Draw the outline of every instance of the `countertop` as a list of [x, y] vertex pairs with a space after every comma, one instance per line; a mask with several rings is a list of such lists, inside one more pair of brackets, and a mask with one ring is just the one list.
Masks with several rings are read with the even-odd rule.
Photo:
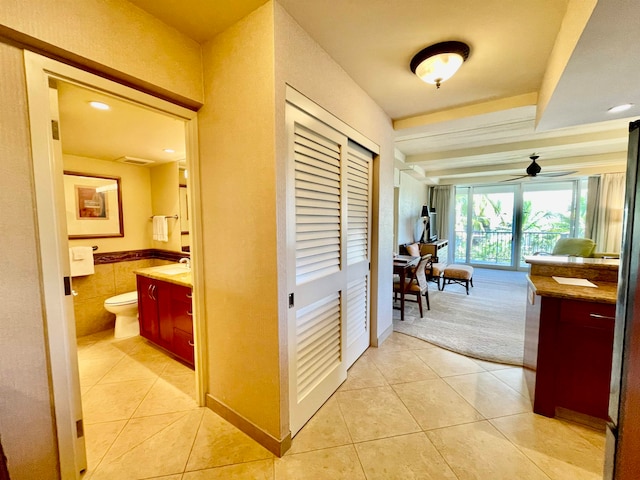
[[565, 285], [557, 283], [551, 276], [528, 275], [527, 278], [529, 284], [537, 295], [551, 297], [588, 301], [599, 303], [615, 304], [617, 300], [617, 283], [589, 280], [593, 283], [597, 285], [597, 288]]
[[191, 270], [179, 263], [139, 269], [134, 271], [135, 274], [158, 280], [164, 281], [187, 287], [192, 287]]
[[594, 268], [610, 270], [618, 270], [620, 262], [620, 259], [593, 258], [589, 258], [570, 256], [538, 255], [531, 256], [525, 256], [525, 262], [534, 265], [551, 265], [559, 267], [588, 268]]

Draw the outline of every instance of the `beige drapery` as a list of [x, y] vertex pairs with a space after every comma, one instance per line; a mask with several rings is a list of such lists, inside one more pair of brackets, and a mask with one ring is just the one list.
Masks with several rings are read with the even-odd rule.
[[[602, 174], [598, 185], [589, 181], [589, 197], [595, 201], [588, 202], [587, 213], [587, 226], [586, 236], [592, 238], [596, 244], [596, 251], [603, 252], [619, 253], [621, 249], [625, 187], [625, 173], [620, 173]], [[593, 216], [589, 223], [590, 212]], [[589, 212], [590, 203], [593, 210]], [[592, 187], [596, 187], [593, 192]]]

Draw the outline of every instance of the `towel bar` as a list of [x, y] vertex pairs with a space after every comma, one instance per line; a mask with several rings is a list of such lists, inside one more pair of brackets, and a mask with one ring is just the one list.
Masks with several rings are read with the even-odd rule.
[[[167, 218], [179, 219], [177, 218], [179, 218], [177, 214], [175, 215], [166, 215], [163, 217]], [[153, 219], [153, 216], [150, 216], [152, 217], [148, 217], [151, 219]]]

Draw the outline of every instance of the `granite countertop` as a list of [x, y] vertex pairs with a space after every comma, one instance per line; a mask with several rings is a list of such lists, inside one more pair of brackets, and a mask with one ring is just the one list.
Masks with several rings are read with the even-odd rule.
[[617, 283], [609, 282], [603, 282], [591, 280], [591, 282], [597, 285], [598, 288], [567, 285], [564, 285], [557, 282], [550, 276], [527, 275], [527, 279], [536, 294], [541, 296], [590, 301], [600, 303], [615, 304], [617, 300]]
[[139, 269], [134, 271], [135, 274], [158, 280], [164, 281], [187, 287], [192, 287], [192, 283], [191, 270], [182, 264], [175, 263], [166, 265]]
[[620, 259], [594, 258], [589, 258], [570, 256], [538, 255], [534, 255], [532, 256], [525, 256], [525, 262], [529, 264], [538, 265], [550, 265], [562, 267], [593, 268], [613, 270], [618, 270], [620, 263]]

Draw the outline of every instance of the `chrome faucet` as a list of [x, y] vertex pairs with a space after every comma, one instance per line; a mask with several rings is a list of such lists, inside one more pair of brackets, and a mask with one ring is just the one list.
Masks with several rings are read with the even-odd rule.
[[185, 264], [188, 269], [190, 269], [190, 258], [184, 257], [179, 260], [179, 263], [184, 264]]

